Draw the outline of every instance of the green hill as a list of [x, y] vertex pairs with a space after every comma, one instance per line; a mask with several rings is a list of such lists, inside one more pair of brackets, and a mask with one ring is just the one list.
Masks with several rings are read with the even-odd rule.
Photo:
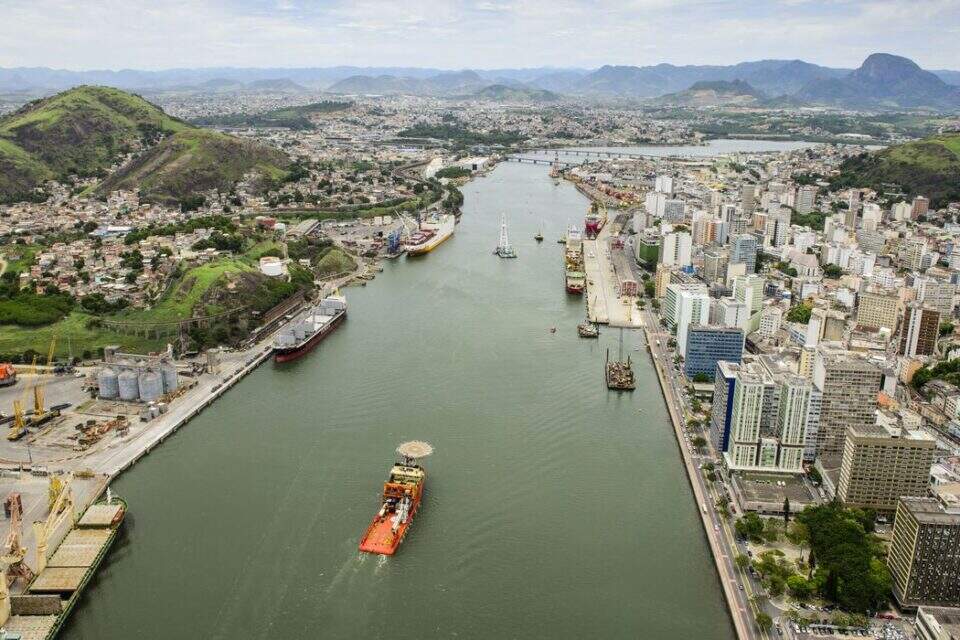
[[932, 208], [939, 208], [950, 202], [960, 201], [960, 133], [949, 133], [889, 147], [875, 152], [865, 153], [847, 160], [841, 166], [841, 174], [831, 181], [833, 188], [864, 187], [872, 188], [880, 193], [901, 190], [909, 195], [923, 195], [930, 198]]
[[212, 189], [228, 191], [247, 174], [253, 172], [259, 187], [264, 188], [283, 179], [291, 162], [281, 151], [250, 141], [203, 129], [186, 129], [166, 138], [105, 180], [99, 190], [101, 194], [118, 189], [139, 189], [146, 200], [171, 203], [185, 200], [195, 193]]
[[142, 189], [144, 199], [170, 202], [183, 200], [199, 191], [214, 188], [228, 190], [247, 173], [253, 171], [270, 180], [282, 180], [291, 161], [282, 152], [259, 144], [200, 129], [167, 115], [159, 108], [138, 96], [107, 87], [81, 86], [50, 97], [34, 101], [0, 119], [0, 202], [29, 199], [33, 190], [47, 179], [63, 180], [71, 175], [106, 177], [110, 169], [128, 153], [144, 150], [130, 163], [105, 180], [98, 192], [102, 194], [115, 188]]
[[12, 200], [23, 197], [46, 179], [62, 179], [72, 173], [84, 177], [104, 174], [122, 154], [150, 143], [159, 136], [187, 129], [188, 125], [171, 117], [141, 97], [106, 87], [85, 86], [31, 102], [14, 112], [0, 118], [0, 200]]

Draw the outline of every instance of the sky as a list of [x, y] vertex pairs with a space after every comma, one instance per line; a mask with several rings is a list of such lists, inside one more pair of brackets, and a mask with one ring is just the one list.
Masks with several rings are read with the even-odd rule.
[[340, 65], [491, 69], [547, 66], [593, 68], [606, 64], [726, 64], [767, 58], [800, 59], [835, 67], [857, 67], [869, 53], [880, 51], [908, 56], [927, 69], [960, 69], [960, 0], [433, 0], [0, 0], [0, 67], [37, 66], [70, 69], [160, 69], [180, 67], [320, 67]]

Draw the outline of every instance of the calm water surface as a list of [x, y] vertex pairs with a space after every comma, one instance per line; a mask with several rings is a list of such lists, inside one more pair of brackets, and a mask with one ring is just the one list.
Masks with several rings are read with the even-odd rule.
[[[563, 293], [560, 238], [567, 223], [581, 220], [588, 202], [567, 184], [554, 185], [543, 166], [505, 164], [465, 187], [464, 215], [454, 237], [425, 258], [393, 261], [369, 287], [348, 289], [349, 320], [306, 359], [281, 367], [265, 364], [119, 480], [115, 486], [132, 507], [124, 533], [63, 634], [71, 640], [289, 638], [621, 638], [729, 640], [730, 623], [657, 384], [645, 352], [631, 350], [640, 337], [628, 332], [624, 339], [640, 373], [637, 391], [625, 396], [606, 391], [602, 376], [605, 349], [617, 350], [617, 333], [608, 329], [598, 341], [578, 340], [574, 327], [584, 316], [583, 301]], [[379, 505], [379, 492], [398, 442], [416, 438], [434, 443], [424, 505], [398, 555], [389, 559], [358, 554], [358, 540]], [[506, 211], [519, 260], [499, 260], [492, 255], [500, 212]], [[537, 245], [532, 237], [542, 221], [546, 240]]]

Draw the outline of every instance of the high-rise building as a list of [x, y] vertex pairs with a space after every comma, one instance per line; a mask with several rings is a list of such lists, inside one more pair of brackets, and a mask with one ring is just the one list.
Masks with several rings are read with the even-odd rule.
[[662, 193], [671, 196], [673, 195], [674, 183], [672, 176], [662, 175], [658, 175], [655, 180], [655, 192]]
[[917, 292], [916, 300], [931, 308], [935, 309], [948, 318], [953, 313], [956, 291], [956, 285], [950, 282], [942, 281], [930, 276], [917, 276], [914, 281], [914, 287]]
[[816, 185], [803, 185], [798, 189], [796, 199], [796, 209], [798, 213], [804, 214], [812, 212], [814, 209], [816, 196], [818, 189]]
[[712, 380], [716, 372], [718, 362], [723, 361], [735, 363], [741, 363], [744, 343], [744, 334], [742, 330], [737, 328], [717, 326], [691, 325], [687, 332], [684, 366], [684, 374], [691, 379], [700, 374], [708, 375]]
[[862, 227], [867, 230], [872, 231], [877, 231], [881, 223], [882, 217], [882, 211], [879, 205], [875, 203], [870, 202], [864, 203], [862, 213]]
[[852, 230], [856, 228], [860, 206], [860, 191], [856, 189], [850, 191], [847, 202], [848, 207], [844, 215], [844, 224], [848, 229]]
[[754, 212], [756, 205], [756, 185], [750, 184], [743, 184], [741, 187], [741, 207], [744, 214], [749, 215]]
[[761, 311], [758, 333], [765, 338], [769, 338], [775, 335], [780, 329], [783, 315], [783, 311], [780, 307], [773, 305], [769, 305], [764, 307]]
[[856, 320], [859, 325], [878, 329], [884, 327], [892, 331], [896, 330], [899, 306], [899, 298], [896, 292], [870, 287], [859, 294]]
[[816, 451], [817, 455], [842, 452], [847, 428], [873, 425], [876, 421], [877, 396], [880, 386], [882, 373], [880, 369], [856, 353], [822, 344], [818, 347], [814, 363], [813, 383], [821, 395], [821, 409]]
[[664, 203], [663, 216], [662, 214], [663, 221], [668, 223], [675, 222], [683, 222], [685, 215], [685, 208], [683, 200], [675, 199], [667, 199]]
[[932, 355], [935, 351], [939, 334], [940, 311], [924, 306], [920, 303], [912, 303], [906, 306], [901, 327], [901, 338], [898, 353], [905, 356]]
[[713, 218], [708, 212], [698, 210], [693, 212], [691, 218], [691, 233], [693, 245], [699, 247], [707, 244], [710, 228], [710, 224]]
[[761, 375], [742, 365], [737, 372], [732, 403], [729, 442], [725, 456], [728, 468], [750, 468], [758, 466], [759, 446], [764, 403], [765, 381]]
[[764, 278], [757, 274], [749, 274], [741, 276], [736, 276], [733, 280], [733, 297], [737, 300], [747, 304], [749, 317], [747, 333], [758, 330], [760, 321], [760, 313], [763, 302], [763, 290], [765, 282]]
[[677, 349], [679, 353], [686, 353], [688, 331], [690, 326], [697, 325], [705, 325], [709, 323], [710, 300], [706, 287], [699, 285], [672, 284], [668, 286], [663, 307], [665, 311], [664, 316], [676, 334]]
[[903, 263], [906, 268], [913, 270], [919, 270], [923, 268], [924, 258], [927, 253], [927, 244], [925, 239], [921, 237], [915, 237], [907, 240], [903, 254]]
[[906, 497], [898, 502], [887, 562], [891, 573], [894, 597], [901, 608], [912, 609], [922, 606], [960, 607], [960, 501], [955, 494], [941, 493], [938, 498]]
[[711, 409], [711, 429], [710, 433], [712, 444], [718, 452], [725, 453], [728, 449], [733, 406], [733, 399], [737, 375], [740, 365], [736, 363], [718, 361], [717, 366]]
[[690, 266], [692, 258], [692, 239], [690, 234], [686, 232], [673, 232], [665, 234], [661, 241], [661, 249], [659, 259], [660, 263], [673, 268], [681, 268]]
[[638, 263], [651, 270], [655, 268], [659, 260], [661, 240], [657, 233], [650, 231], [645, 231], [636, 235], [634, 239], [635, 258]]
[[756, 237], [751, 234], [742, 234], [731, 238], [729, 263], [742, 263], [746, 265], [746, 273], [755, 273], [756, 269], [757, 251], [757, 242]]
[[724, 283], [726, 279], [726, 275], [728, 260], [728, 254], [727, 250], [721, 247], [714, 246], [707, 248], [704, 252], [703, 265], [703, 277], [706, 284]]
[[789, 375], [784, 377], [780, 385], [776, 427], [776, 436], [778, 440], [777, 467], [781, 471], [798, 472], [802, 471], [807, 431], [807, 425], [810, 415], [810, 405], [813, 388], [810, 381], [798, 376]]
[[889, 427], [873, 424], [848, 427], [844, 443], [840, 473], [837, 488], [837, 496], [846, 507], [872, 509], [878, 512], [892, 514], [896, 508], [900, 496], [923, 497], [928, 493], [930, 471], [936, 452], [936, 440], [922, 431], [910, 431], [896, 427]]
[[912, 210], [912, 205], [902, 201], [893, 205], [891, 210], [892, 218], [896, 221], [904, 221], [911, 218]]
[[929, 199], [923, 196], [917, 196], [912, 200], [911, 216], [914, 220], [926, 214], [929, 209]]
[[930, 607], [920, 606], [917, 610], [914, 628], [918, 640], [960, 640], [960, 611], [954, 608]]

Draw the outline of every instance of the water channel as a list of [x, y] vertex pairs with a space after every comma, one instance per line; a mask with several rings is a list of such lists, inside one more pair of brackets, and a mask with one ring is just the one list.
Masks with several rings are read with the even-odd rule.
[[[567, 183], [555, 185], [543, 166], [506, 163], [465, 187], [464, 214], [453, 238], [426, 257], [386, 263], [384, 272], [366, 288], [348, 288], [349, 320], [308, 357], [282, 367], [266, 363], [115, 483], [132, 508], [123, 533], [62, 635], [71, 640], [202, 638], [206, 639], [377, 638], [688, 638], [729, 640], [732, 630], [657, 383], [645, 351], [633, 351], [641, 337], [628, 332], [623, 339], [640, 375], [637, 391], [623, 395], [606, 391], [602, 373], [605, 350], [617, 351], [619, 332], [607, 330], [595, 341], [577, 339], [575, 328], [584, 315], [583, 300], [564, 293], [559, 239], [568, 223], [581, 221], [589, 203]], [[419, 438], [433, 443], [425, 501], [399, 554], [389, 559], [358, 554], [358, 540], [378, 506], [379, 492], [399, 441]], [[506, 212], [519, 260], [500, 260], [494, 256], [500, 212]], [[663, 148], [663, 154], [734, 151], [742, 141], [718, 142], [714, 147]], [[546, 240], [538, 245], [532, 237], [542, 223]], [[791, 148], [785, 143], [764, 143], [763, 149]]]

